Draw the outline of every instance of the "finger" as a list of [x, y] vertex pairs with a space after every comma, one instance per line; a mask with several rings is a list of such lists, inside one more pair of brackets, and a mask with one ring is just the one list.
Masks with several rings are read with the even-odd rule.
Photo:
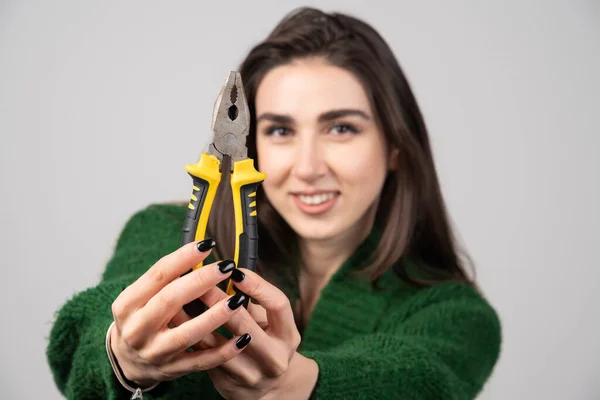
[[242, 310], [241, 304], [244, 300], [244, 296], [237, 294], [220, 301], [200, 315], [190, 320], [175, 328], [164, 330], [158, 333], [148, 351], [151, 354], [146, 354], [144, 358], [149, 359], [162, 359], [176, 353], [182, 352], [200, 341]]
[[[224, 363], [219, 367], [237, 381], [250, 385], [258, 381], [262, 375], [262, 373], [256, 362], [248, 355], [245, 352]], [[192, 346], [194, 350], [199, 351], [217, 347], [227, 343], [228, 339], [216, 331], [205, 336], [197, 343]], [[179, 326], [191, 320], [191, 318], [183, 309], [170, 321], [173, 327]], [[225, 292], [217, 288], [212, 289], [214, 304], [228, 297]], [[263, 310], [262, 314], [266, 315], [263, 308], [258, 305], [252, 305], [255, 307]], [[267, 324], [265, 316], [264, 324]], [[253, 309], [250, 305], [248, 309]], [[260, 310], [257, 311], [260, 315]], [[227, 323], [224, 325], [227, 327]]]
[[[257, 367], [256, 363], [249, 357], [244, 354], [239, 354], [238, 356], [226, 362], [219, 367], [239, 382], [250, 384], [261, 377], [256, 374], [262, 374]], [[229, 340], [218, 332], [214, 332], [205, 336], [197, 343], [192, 346], [193, 350], [200, 351], [221, 346]], [[192, 319], [184, 310], [180, 310], [170, 323], [174, 328]], [[227, 297], [223, 291], [223, 298]]]
[[178, 312], [171, 320], [169, 324], [169, 328], [174, 328], [181, 325], [186, 322], [190, 320], [192, 318], [182, 309], [178, 311]]
[[220, 282], [229, 277], [235, 266], [234, 262], [230, 260], [224, 260], [226, 261], [216, 262], [195, 270], [180, 278], [176, 279], [170, 283], [148, 301], [146, 305], [137, 313], [131, 316], [136, 323], [136, 330], [143, 332], [150, 330], [158, 330], [165, 327], [168, 323], [182, 308], [186, 304], [196, 299], [212, 287], [216, 286]]
[[245, 349], [252, 338], [249, 336], [243, 338], [241, 337], [235, 337], [229, 340], [220, 346], [204, 350], [192, 352], [184, 352], [173, 361], [163, 368], [162, 372], [169, 376], [180, 376], [191, 372], [207, 370], [214, 368], [232, 359], [241, 353]]
[[[248, 305], [248, 311], [252, 317], [260, 327], [264, 330], [269, 326], [269, 322], [267, 319], [267, 311], [259, 304], [255, 304], [251, 302]], [[189, 315], [183, 310], [179, 310], [178, 314], [170, 320], [176, 327], [191, 319]], [[223, 297], [219, 297], [219, 299], [223, 298], [227, 295], [223, 292]]]
[[[240, 335], [246, 332], [250, 333], [255, 340], [253, 342], [253, 347], [259, 344], [264, 336], [268, 341], [268, 336], [249, 313], [245, 308], [240, 313], [233, 316], [224, 324], [226, 328], [235, 335]], [[222, 290], [216, 286], [210, 289], [200, 297], [201, 301], [208, 307], [212, 307], [225, 299], [229, 296]]]
[[[246, 332], [252, 336], [252, 343], [243, 353], [254, 361], [253, 368], [261, 370], [268, 374], [277, 376], [285, 366], [281, 359], [281, 348], [282, 344], [276, 339], [269, 336], [256, 322], [246, 309], [241, 309], [240, 312], [232, 316], [224, 325], [233, 335], [240, 335]], [[217, 287], [213, 287], [200, 298], [204, 304], [211, 308], [227, 297], [227, 294]], [[244, 375], [238, 368], [237, 370], [239, 375]]]
[[[213, 382], [226, 382], [233, 380], [235, 384], [250, 387], [256, 387], [258, 383], [264, 380], [264, 375], [256, 365], [247, 355], [247, 351], [245, 351], [221, 366], [208, 370], [207, 372]], [[246, 361], [249, 364], [245, 365], [240, 360]], [[235, 368], [231, 368], [228, 366], [235, 364]]]
[[[242, 353], [226, 362], [221, 365], [212, 371], [223, 370], [219, 373], [227, 373], [237, 381], [250, 385], [258, 380], [262, 374], [257, 367], [256, 363], [249, 357]], [[227, 338], [217, 332], [213, 332], [205, 336], [197, 343], [192, 346], [195, 351], [200, 351], [218, 347], [223, 345], [228, 342]], [[192, 319], [183, 309], [170, 321], [173, 327], [178, 326]]]
[[113, 312], [115, 319], [122, 319], [143, 306], [166, 285], [175, 279], [188, 272], [206, 258], [215, 244], [214, 240], [210, 239], [206, 239], [199, 242], [192, 242], [185, 245], [173, 252], [161, 258], [133, 283], [124, 289], [113, 304]]
[[[246, 354], [242, 353], [220, 365], [219, 368], [225, 371], [238, 381], [248, 383], [257, 378], [257, 373], [262, 375], [257, 367], [257, 363], [250, 357]], [[227, 338], [217, 332], [213, 332], [206, 336], [199, 342], [193, 346], [192, 346], [195, 351], [201, 351], [218, 347], [228, 342]]]
[[[227, 338], [226, 338], [217, 332], [213, 332], [205, 336], [197, 343], [192, 346], [195, 350], [201, 350], [219, 346], [227, 342]], [[170, 322], [169, 327], [172, 328], [179, 326], [188, 321], [192, 319], [182, 308], [173, 318]]]
[[[220, 374], [226, 373], [239, 382], [249, 383], [250, 382], [256, 382], [258, 372], [256, 368], [256, 364], [251, 359], [242, 353], [220, 365], [220, 366], [211, 370], [215, 372], [221, 370]], [[213, 332], [203, 337], [200, 342], [196, 343], [191, 347], [196, 351], [201, 351], [222, 346], [228, 342], [227, 338], [217, 332]], [[176, 327], [192, 319], [184, 310], [180, 310], [170, 322], [172, 328]]]
[[233, 284], [240, 290], [258, 301], [266, 311], [270, 332], [272, 331], [276, 336], [286, 340], [294, 338], [298, 335], [293, 313], [289, 299], [280, 289], [268, 282], [259, 275], [249, 269], [240, 268], [233, 272], [232, 279]]
[[[267, 311], [259, 304], [255, 304], [249, 301], [248, 306], [248, 311], [252, 317], [256, 322], [263, 330], [267, 329], [269, 325], [269, 321], [267, 319]], [[190, 316], [184, 311], [180, 310], [174, 318], [170, 321], [175, 323], [176, 326], [180, 325], [184, 322], [190, 320]], [[219, 299], [225, 298], [226, 294], [224, 292], [222, 297], [217, 298]]]
[[252, 317], [263, 330], [267, 329], [269, 325], [268, 322], [267, 313], [265, 309], [261, 305], [250, 302], [247, 309], [249, 313]]

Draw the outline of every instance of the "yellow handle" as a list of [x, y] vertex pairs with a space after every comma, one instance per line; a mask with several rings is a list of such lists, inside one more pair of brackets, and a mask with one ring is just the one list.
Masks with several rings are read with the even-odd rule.
[[[184, 243], [192, 241], [197, 241], [205, 238], [207, 223], [217, 189], [221, 179], [220, 164], [219, 159], [214, 156], [204, 152], [196, 164], [186, 164], [186, 170], [192, 177], [194, 182], [192, 195], [189, 203], [186, 221], [184, 225]], [[201, 262], [192, 269], [200, 268], [204, 263]]]
[[[232, 191], [236, 228], [236, 243], [235, 247], [234, 260], [236, 267], [254, 270], [255, 264], [257, 257], [257, 245], [258, 239], [256, 221], [257, 217], [256, 208], [256, 191], [260, 183], [266, 178], [266, 174], [256, 170], [252, 159], [246, 159], [244, 160], [235, 162], [230, 182]], [[231, 280], [227, 287], [227, 294], [232, 295], [235, 293]]]

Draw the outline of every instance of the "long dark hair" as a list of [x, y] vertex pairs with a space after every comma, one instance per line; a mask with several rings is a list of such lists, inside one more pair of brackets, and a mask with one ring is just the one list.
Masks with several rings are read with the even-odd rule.
[[[251, 49], [239, 70], [243, 79], [251, 113], [251, 127], [247, 143], [249, 156], [257, 160], [256, 144], [255, 101], [258, 86], [265, 75], [273, 68], [300, 58], [319, 56], [332, 64], [352, 72], [362, 83], [367, 92], [378, 123], [385, 136], [390, 148], [398, 149], [398, 168], [388, 173], [381, 195], [375, 222], [380, 231], [380, 239], [377, 247], [361, 272], [375, 282], [382, 273], [391, 268], [406, 281], [419, 286], [427, 286], [448, 280], [456, 280], [472, 283], [464, 267], [469, 257], [459, 257], [434, 165], [427, 129], [418, 105], [408, 82], [391, 50], [381, 36], [366, 23], [354, 17], [338, 13], [328, 14], [312, 8], [300, 8], [287, 15], [263, 41]], [[272, 280], [283, 274], [281, 269], [298, 262], [297, 235], [267, 200], [263, 190], [259, 188], [257, 195], [258, 216], [261, 224], [259, 246], [258, 271]], [[208, 229], [217, 242], [216, 256], [233, 254], [234, 225], [230, 210], [232, 203], [228, 182], [225, 178], [213, 206]]]

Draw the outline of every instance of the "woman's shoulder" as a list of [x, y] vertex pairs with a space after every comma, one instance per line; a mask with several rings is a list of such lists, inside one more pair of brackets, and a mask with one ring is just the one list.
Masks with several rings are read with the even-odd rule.
[[406, 285], [404, 290], [398, 290], [393, 293], [390, 308], [390, 321], [400, 322], [416, 318], [426, 320], [454, 321], [457, 323], [461, 320], [468, 320], [474, 324], [499, 333], [501, 329], [501, 322], [498, 312], [491, 302], [476, 284], [454, 280], [449, 280], [424, 287], [417, 287]]
[[404, 268], [402, 273], [393, 268], [388, 269], [381, 277], [384, 284], [394, 292], [393, 301], [403, 303], [411, 307], [421, 308], [448, 303], [479, 304], [483, 306], [492, 307], [490, 303], [476, 281], [469, 281], [448, 276], [436, 272], [431, 268], [421, 268], [422, 264], [413, 259], [403, 261]]
[[125, 227], [132, 226], [136, 226], [141, 224], [146, 225], [170, 223], [177, 223], [181, 224], [186, 215], [187, 209], [187, 203], [167, 202], [162, 203], [151, 203], [136, 209], [127, 216]]
[[175, 237], [179, 238], [186, 214], [187, 203], [152, 203], [136, 209], [128, 214], [119, 233], [116, 245], [117, 250], [130, 244], [140, 242], [140, 238], [152, 237], [156, 238]]
[[410, 297], [410, 303], [419, 307], [427, 307], [439, 304], [463, 304], [468, 305], [478, 304], [485, 306], [492, 307], [491, 304], [474, 282], [472, 283], [454, 280], [449, 280], [433, 284], [431, 286], [415, 289]]
[[136, 209], [130, 213], [130, 218], [134, 218], [142, 216], [160, 216], [180, 218], [184, 217], [187, 211], [188, 202], [157, 202], [155, 203], [150, 203]]

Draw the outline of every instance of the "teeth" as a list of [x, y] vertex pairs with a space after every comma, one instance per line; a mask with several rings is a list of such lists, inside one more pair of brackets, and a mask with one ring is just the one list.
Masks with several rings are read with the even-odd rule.
[[300, 200], [304, 203], [308, 205], [317, 205], [325, 202], [335, 197], [335, 193], [331, 192], [333, 193], [322, 194], [310, 196], [304, 195], [300, 195], [298, 196]]

